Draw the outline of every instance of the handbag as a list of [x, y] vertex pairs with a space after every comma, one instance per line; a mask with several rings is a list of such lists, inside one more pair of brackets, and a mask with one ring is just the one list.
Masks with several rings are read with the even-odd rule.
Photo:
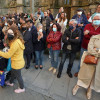
[[92, 64], [96, 65], [98, 61], [98, 58], [92, 55], [87, 55], [84, 60], [84, 63], [88, 64]]

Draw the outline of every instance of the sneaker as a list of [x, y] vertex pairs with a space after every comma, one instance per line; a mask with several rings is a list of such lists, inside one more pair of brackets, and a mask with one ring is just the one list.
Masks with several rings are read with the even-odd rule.
[[49, 56], [49, 60], [51, 58], [50, 54]]
[[87, 98], [88, 100], [91, 99], [92, 90], [89, 88], [88, 87], [87, 94]]
[[14, 91], [16, 93], [20, 93], [25, 92], [25, 88], [23, 89], [19, 88]]
[[57, 69], [54, 68], [53, 73], [54, 74], [56, 74], [57, 70]]
[[50, 66], [49, 71], [51, 71], [55, 68], [51, 67]]
[[80, 87], [77, 85], [76, 84], [72, 91], [72, 94], [75, 95], [76, 95], [77, 92]]
[[7, 82], [4, 83], [8, 86], [9, 86], [13, 87], [14, 85], [14, 84], [7, 81]]

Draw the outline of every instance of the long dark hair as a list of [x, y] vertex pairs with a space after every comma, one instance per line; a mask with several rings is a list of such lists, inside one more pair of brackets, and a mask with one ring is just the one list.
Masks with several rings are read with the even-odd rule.
[[[66, 16], [64, 12], [63, 11], [60, 15], [59, 22], [61, 22], [63, 18], [63, 22], [66, 20]], [[61, 17], [61, 14], [64, 13], [64, 18]]]

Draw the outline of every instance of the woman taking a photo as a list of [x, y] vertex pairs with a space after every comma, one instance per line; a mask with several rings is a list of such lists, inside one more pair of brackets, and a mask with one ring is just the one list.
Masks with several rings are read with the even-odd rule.
[[21, 74], [21, 70], [24, 66], [25, 64], [23, 54], [24, 48], [25, 50], [24, 44], [24, 40], [22, 38], [20, 33], [17, 28], [12, 26], [12, 27], [9, 28], [7, 32], [7, 37], [10, 48], [8, 51], [9, 52], [4, 52], [0, 51], [0, 56], [1, 56], [8, 59], [11, 58], [11, 64], [12, 68], [11, 73], [11, 78], [9, 82], [6, 82], [7, 85], [12, 86], [14, 85], [13, 82], [16, 76], [16, 80], [17, 79], [19, 84], [19, 88], [15, 90], [15, 93], [18, 93], [25, 92], [25, 90], [22, 77]]

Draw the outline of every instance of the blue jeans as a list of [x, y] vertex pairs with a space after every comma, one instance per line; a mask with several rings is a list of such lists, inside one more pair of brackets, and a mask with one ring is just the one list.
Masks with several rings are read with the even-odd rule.
[[53, 50], [51, 47], [49, 50], [51, 58], [51, 66], [55, 68], [57, 68], [58, 65], [58, 61], [60, 50]]
[[78, 72], [77, 70], [78, 73], [80, 69], [81, 58], [85, 50], [86, 52], [87, 50], [88, 49], [81, 48], [80, 57], [78, 68]]
[[36, 65], [39, 65], [39, 61], [40, 61], [40, 65], [43, 65], [43, 56], [44, 50], [40, 51], [35, 51], [36, 58], [35, 61]]

